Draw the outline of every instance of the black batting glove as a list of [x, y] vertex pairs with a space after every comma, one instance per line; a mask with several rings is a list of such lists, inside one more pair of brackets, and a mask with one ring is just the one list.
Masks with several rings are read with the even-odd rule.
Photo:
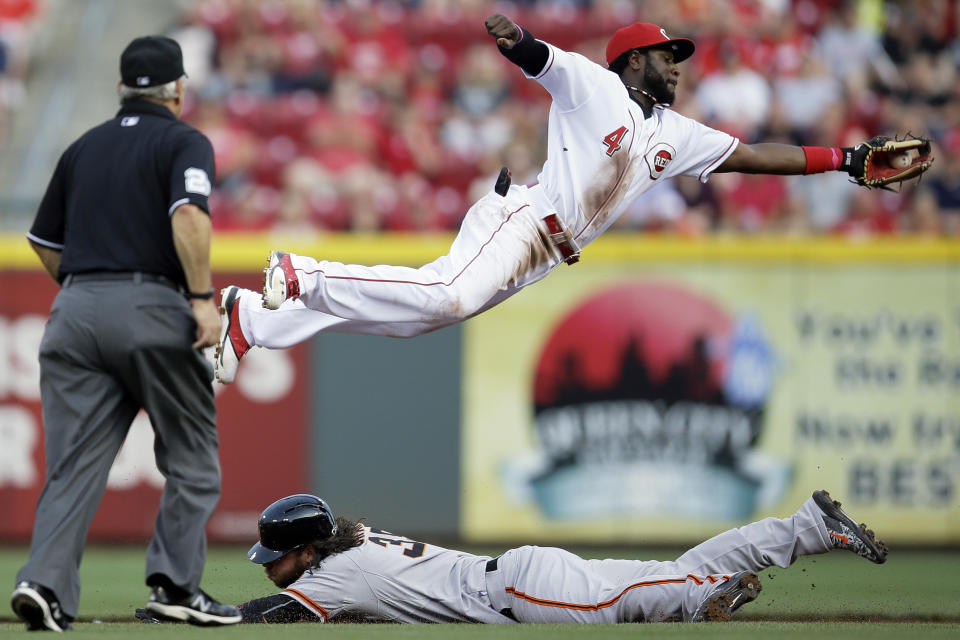
[[840, 169], [846, 171], [852, 178], [859, 178], [863, 176], [865, 171], [865, 161], [868, 150], [867, 145], [861, 144], [854, 147], [841, 147], [842, 157]]
[[889, 139], [887, 136], [876, 136], [870, 140], [859, 144], [854, 147], [842, 147], [841, 150], [843, 155], [840, 168], [845, 171], [856, 180], [865, 176], [867, 159], [872, 149], [883, 146]]

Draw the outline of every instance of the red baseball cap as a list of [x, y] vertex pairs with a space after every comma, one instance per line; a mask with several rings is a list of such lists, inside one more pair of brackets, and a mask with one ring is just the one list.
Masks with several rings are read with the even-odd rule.
[[670, 45], [673, 49], [675, 62], [683, 61], [693, 54], [695, 47], [693, 40], [685, 38], [669, 38], [664, 29], [654, 24], [638, 22], [616, 31], [608, 44], [606, 51], [607, 61], [609, 65], [622, 54], [633, 49], [662, 45]]

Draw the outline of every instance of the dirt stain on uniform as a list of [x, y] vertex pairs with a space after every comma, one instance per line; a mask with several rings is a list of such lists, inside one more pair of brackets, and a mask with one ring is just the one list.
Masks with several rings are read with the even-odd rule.
[[529, 240], [527, 244], [528, 251], [517, 264], [516, 268], [509, 280], [510, 283], [516, 283], [526, 274], [535, 272], [542, 265], [550, 263], [554, 256], [552, 245], [548, 233], [541, 222], [535, 221], [535, 234], [529, 234]]
[[[635, 151], [633, 146], [644, 143], [634, 137], [629, 146], [614, 154], [611, 159], [600, 167], [581, 197], [580, 202], [587, 224], [583, 229], [574, 230], [575, 236], [579, 236], [588, 228], [602, 228], [622, 205], [627, 193], [637, 174], [643, 167], [643, 154]], [[639, 127], [633, 126], [633, 137], [639, 133]]]
[[[551, 263], [554, 255], [548, 232], [539, 221], [531, 220], [525, 209], [526, 205], [506, 216], [505, 224], [511, 227], [510, 233], [522, 234], [525, 246], [510, 272], [498, 285], [499, 290], [508, 288], [511, 284], [515, 284], [528, 274], [537, 271], [542, 265]], [[440, 302], [434, 319], [445, 321], [449, 324], [474, 315], [479, 311], [466, 309], [462, 301], [456, 298], [448, 298]], [[465, 272], [461, 277], [468, 277]], [[502, 233], [509, 233], [505, 229]]]
[[581, 199], [581, 204], [587, 220], [587, 226], [583, 229], [574, 231], [576, 235], [581, 235], [586, 228], [599, 228], [604, 227], [609, 219], [619, 208], [623, 201], [641, 163], [639, 157], [633, 158], [626, 153], [619, 153], [614, 155], [610, 162], [606, 163], [599, 169], [590, 186], [586, 188]]
[[438, 310], [432, 319], [439, 320], [445, 323], [444, 326], [463, 320], [468, 316], [460, 300], [455, 298], [449, 298], [441, 301], [438, 307]]

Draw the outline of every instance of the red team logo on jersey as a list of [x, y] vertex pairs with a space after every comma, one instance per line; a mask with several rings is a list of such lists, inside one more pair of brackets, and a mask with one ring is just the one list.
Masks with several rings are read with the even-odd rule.
[[621, 148], [621, 142], [622, 140], [629, 130], [625, 126], [620, 126], [619, 128], [606, 135], [603, 139], [603, 143], [607, 148], [606, 153], [609, 157]]
[[649, 170], [651, 179], [656, 180], [662, 175], [667, 166], [674, 158], [676, 153], [672, 146], [661, 142], [653, 146], [647, 153], [645, 157]]
[[654, 169], [659, 172], [663, 170], [666, 166], [669, 161], [672, 160], [672, 156], [669, 151], [661, 150], [655, 155], [654, 160]]

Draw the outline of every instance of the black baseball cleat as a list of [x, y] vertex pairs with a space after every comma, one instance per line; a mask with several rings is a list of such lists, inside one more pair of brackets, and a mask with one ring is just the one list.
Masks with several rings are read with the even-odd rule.
[[691, 619], [691, 622], [726, 622], [730, 620], [737, 609], [757, 598], [762, 588], [759, 578], [753, 571], [741, 571], [730, 576], [728, 580], [717, 587], [698, 608]]
[[63, 613], [59, 601], [50, 589], [33, 582], [23, 581], [18, 583], [11, 597], [11, 606], [16, 615], [27, 624], [27, 631], [38, 631], [42, 630], [60, 632], [73, 629], [70, 623], [70, 617]]
[[832, 500], [828, 492], [824, 490], [818, 490], [813, 493], [813, 499], [823, 513], [823, 520], [827, 528], [834, 549], [845, 549], [853, 552], [877, 564], [885, 563], [888, 551], [886, 544], [875, 537], [874, 532], [862, 523], [858, 525], [846, 514], [842, 511], [840, 502]]
[[200, 626], [216, 626], [238, 624], [243, 617], [235, 606], [220, 603], [201, 590], [178, 599], [170, 597], [165, 589], [159, 586], [153, 586], [148, 602], [145, 607], [146, 611], [159, 620], [178, 621]]
[[161, 620], [155, 617], [144, 608], [135, 608], [135, 620], [145, 624], [187, 624], [181, 621], [176, 622], [167, 620]]

